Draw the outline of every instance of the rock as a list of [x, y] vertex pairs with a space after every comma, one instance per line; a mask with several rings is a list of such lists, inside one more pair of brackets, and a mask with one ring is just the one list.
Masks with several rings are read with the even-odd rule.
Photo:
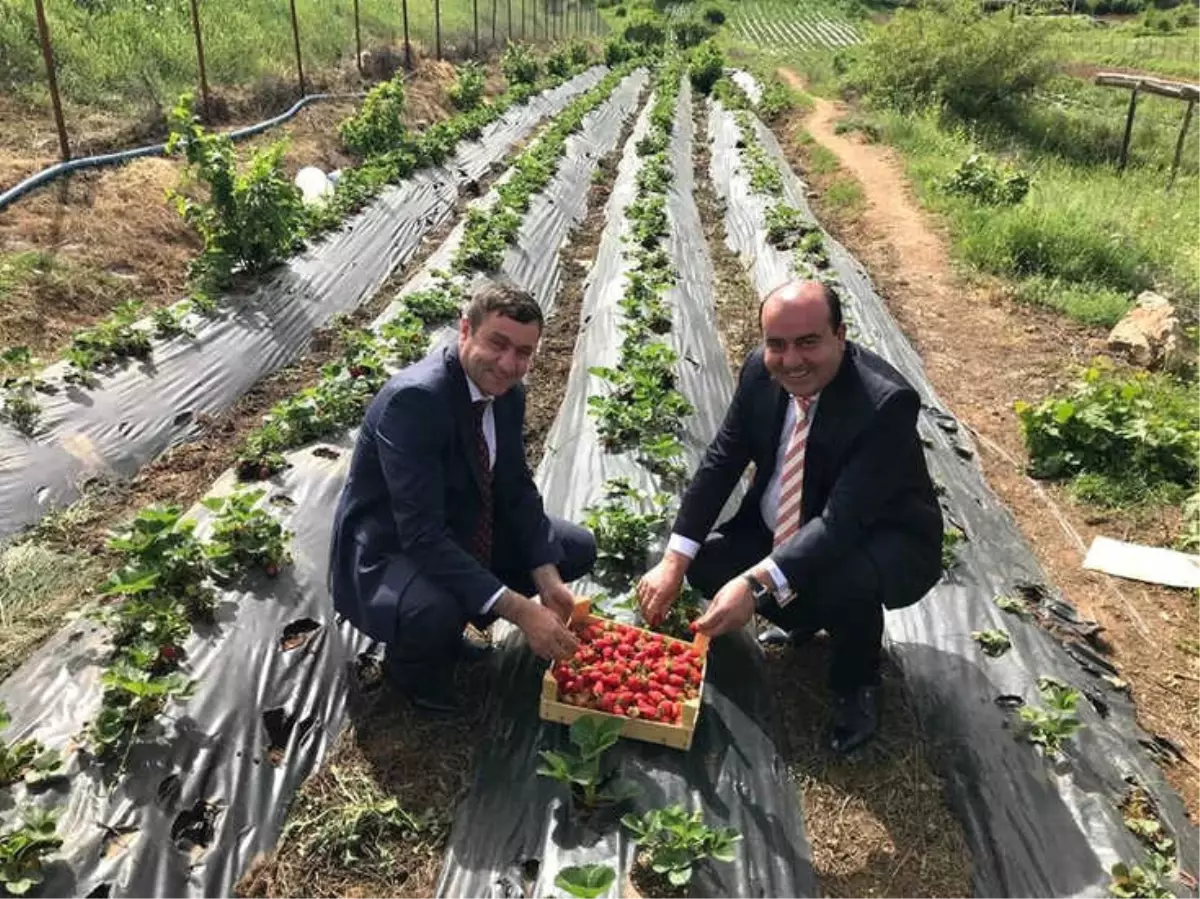
[[1177, 372], [1187, 368], [1191, 360], [1189, 342], [1173, 306], [1164, 296], [1146, 290], [1138, 297], [1135, 305], [1113, 329], [1107, 340], [1107, 347], [1110, 352], [1124, 356], [1130, 363], [1147, 368], [1159, 368]]

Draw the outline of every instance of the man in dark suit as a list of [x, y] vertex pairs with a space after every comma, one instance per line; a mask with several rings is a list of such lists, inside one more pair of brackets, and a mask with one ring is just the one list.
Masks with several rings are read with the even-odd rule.
[[[638, 584], [644, 617], [658, 621], [678, 596], [684, 578], [713, 601], [695, 626], [712, 637], [744, 626], [757, 611], [798, 643], [823, 628], [829, 634], [833, 652], [830, 679], [835, 708], [828, 741], [836, 752], [848, 752], [870, 739], [878, 727], [878, 688], [884, 607], [899, 608], [917, 602], [940, 577], [942, 519], [917, 432], [918, 394], [894, 368], [875, 354], [846, 340], [839, 297], [820, 282], [794, 281], [770, 293], [759, 311], [764, 340], [747, 358], [724, 422], [685, 494], [665, 556]], [[715, 533], [708, 533], [750, 462], [756, 464], [753, 483], [737, 513]]]
[[597, 553], [594, 538], [585, 529], [546, 515], [525, 458], [523, 436], [525, 397], [522, 383], [543, 328], [542, 312], [533, 298], [506, 281], [484, 280], [476, 287], [460, 322], [457, 345], [440, 348], [393, 376], [368, 407], [334, 521], [330, 579], [335, 609], [366, 634], [388, 644], [386, 663], [390, 680], [418, 706], [438, 713], [454, 711], [458, 704], [452, 687], [455, 663], [466, 654], [479, 655], [462, 634], [467, 623], [486, 626], [499, 615], [521, 628], [534, 652], [545, 658], [567, 658], [577, 649], [577, 641], [565, 624], [575, 600], [566, 583], [591, 571]]

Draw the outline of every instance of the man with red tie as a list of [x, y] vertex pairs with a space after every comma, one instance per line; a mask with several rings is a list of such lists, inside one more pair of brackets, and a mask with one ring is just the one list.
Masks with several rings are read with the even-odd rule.
[[390, 680], [421, 709], [450, 713], [459, 707], [452, 685], [456, 661], [479, 654], [481, 649], [463, 638], [465, 624], [487, 625], [499, 615], [523, 629], [532, 650], [544, 658], [569, 658], [578, 643], [566, 624], [575, 600], [566, 583], [589, 573], [596, 558], [596, 541], [586, 529], [547, 515], [525, 459], [523, 436], [525, 397], [522, 382], [542, 333], [543, 315], [534, 298], [505, 280], [481, 279], [460, 320], [457, 344], [435, 348], [427, 357], [395, 374], [370, 404], [358, 436], [348, 477], [335, 513], [329, 579], [335, 609], [366, 635], [387, 643], [386, 667]]
[[[774, 635], [797, 645], [824, 628], [833, 644], [830, 683], [834, 704], [828, 743], [835, 752], [848, 752], [869, 740], [877, 730], [883, 610], [915, 604], [940, 578], [942, 518], [916, 429], [920, 398], [905, 378], [879, 356], [847, 340], [839, 296], [828, 285], [812, 281], [792, 281], [773, 291], [759, 309], [764, 342], [747, 357], [726, 417], [683, 498], [665, 556], [637, 585], [643, 613], [649, 622], [660, 619], [679, 595], [684, 577], [712, 601], [695, 625], [712, 637], [744, 626], [756, 612], [778, 625]], [[755, 464], [754, 480], [737, 513], [714, 532], [710, 530], [750, 462]]]

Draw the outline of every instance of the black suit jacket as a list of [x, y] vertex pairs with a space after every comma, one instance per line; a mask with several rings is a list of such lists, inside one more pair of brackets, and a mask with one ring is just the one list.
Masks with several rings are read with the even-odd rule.
[[[393, 639], [397, 603], [406, 586], [419, 573], [456, 599], [468, 617], [478, 614], [483, 604], [503, 585], [496, 575], [479, 563], [467, 550], [481, 506], [482, 471], [474, 451], [474, 425], [469, 389], [456, 347], [435, 348], [428, 356], [394, 375], [370, 404], [358, 436], [348, 478], [337, 506], [332, 543], [330, 583], [335, 609], [375, 640]], [[520, 384], [494, 401], [496, 456], [493, 468], [494, 530], [505, 533], [505, 544], [520, 547], [525, 557], [504, 559], [504, 567], [519, 570], [561, 561], [561, 553], [525, 459], [523, 439], [525, 392]]]
[[[884, 604], [893, 609], [917, 602], [941, 576], [942, 517], [916, 428], [920, 397], [901, 374], [876, 354], [847, 341], [845, 356], [834, 378], [821, 393], [807, 441], [802, 497], [802, 527], [796, 535], [771, 555], [793, 587], [802, 593], [804, 582], [835, 567], [861, 546], [877, 565], [883, 582]], [[754, 481], [729, 527], [761, 520], [760, 501], [776, 465], [789, 394], [767, 373], [761, 346], [748, 356], [726, 417], [685, 494], [673, 531], [702, 543], [749, 462], [756, 463]]]

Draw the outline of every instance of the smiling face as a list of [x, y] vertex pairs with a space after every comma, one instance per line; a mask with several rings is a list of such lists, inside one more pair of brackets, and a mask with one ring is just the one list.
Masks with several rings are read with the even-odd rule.
[[822, 285], [815, 282], [793, 282], [774, 291], [764, 303], [761, 312], [761, 321], [764, 337], [764, 363], [774, 379], [793, 396], [810, 396], [819, 392], [832, 381], [838, 370], [845, 352], [846, 329], [843, 321], [834, 326], [831, 320], [831, 307]]
[[498, 312], [487, 312], [477, 326], [472, 326], [467, 316], [461, 317], [458, 343], [460, 361], [466, 373], [481, 391], [490, 396], [499, 397], [516, 385], [527, 372], [540, 336], [540, 325], [536, 322], [521, 323]]

